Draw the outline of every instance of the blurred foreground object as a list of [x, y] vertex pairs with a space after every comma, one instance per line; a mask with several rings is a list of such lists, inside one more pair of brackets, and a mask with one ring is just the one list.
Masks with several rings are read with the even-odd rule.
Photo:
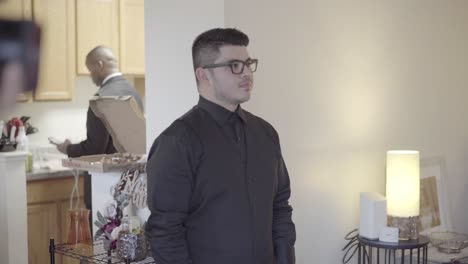
[[16, 95], [20, 93], [24, 93], [35, 89], [37, 85], [39, 61], [40, 33], [39, 27], [33, 21], [20, 21], [4, 20], [0, 19], [0, 111], [8, 110], [13, 107], [16, 101]]

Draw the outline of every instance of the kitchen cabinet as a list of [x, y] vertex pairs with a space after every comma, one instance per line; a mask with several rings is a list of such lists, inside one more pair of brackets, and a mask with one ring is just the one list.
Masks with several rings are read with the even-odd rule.
[[144, 14], [144, 0], [120, 0], [120, 53], [121, 69], [125, 74], [134, 75], [144, 75], [145, 71], [145, 61]]
[[[50, 262], [48, 251], [48, 242], [50, 237], [54, 237], [58, 243], [62, 243], [66, 242], [69, 223], [68, 209], [70, 208], [70, 197], [74, 184], [74, 177], [61, 178], [35, 181], [27, 181], [27, 204], [28, 226], [28, 242], [29, 264], [41, 264]], [[68, 264], [75, 263], [79, 263], [79, 260], [74, 259], [64, 256], [57, 256], [56, 263]], [[79, 189], [82, 197], [83, 193], [83, 178], [79, 177]], [[85, 205], [81, 197], [80, 204]]]
[[86, 68], [85, 63], [86, 56], [91, 49], [99, 45], [103, 45], [112, 49], [119, 60], [119, 28], [118, 12], [119, 4], [118, 0], [78, 0], [76, 7], [76, 13], [77, 47], [77, 56], [76, 67], [78, 74], [90, 74]]
[[75, 72], [75, 8], [75, 0], [32, 0], [33, 6], [33, 19], [41, 26], [41, 45], [40, 62], [38, 86], [34, 94], [34, 100], [39, 101], [68, 100], [72, 100]]
[[22, 19], [30, 19], [32, 10], [31, 7], [31, 0], [2, 0], [4, 1], [0, 1], [0, 17], [4, 19], [11, 19], [15, 20]]
[[29, 263], [47, 263], [49, 258], [47, 254], [43, 254], [47, 252], [47, 237], [55, 237], [60, 231], [57, 224], [58, 221], [57, 216], [57, 206], [53, 203], [45, 203], [43, 204], [28, 205], [27, 213], [28, 217], [28, 241]]
[[127, 75], [135, 75], [140, 76], [144, 75], [144, 0], [78, 0], [76, 8], [77, 34], [77, 55], [76, 68], [78, 74], [90, 74], [85, 66], [85, 62], [86, 56], [91, 49], [99, 45], [107, 46], [112, 49], [119, 62], [119, 67], [122, 72]]
[[[4, 0], [0, 2], [0, 18], [5, 19], [17, 20], [24, 19], [31, 19], [32, 15], [32, 8], [30, 0]], [[31, 93], [22, 93], [17, 95], [17, 102], [25, 102], [31, 100]]]
[[[42, 101], [49, 100], [70, 100], [72, 96], [75, 72], [74, 68], [75, 48], [75, 22], [74, 8], [75, 0], [5, 0], [0, 2], [0, 17], [10, 19], [32, 19], [41, 26], [41, 37], [40, 60], [38, 85], [34, 94], [34, 100]], [[31, 96], [27, 94], [20, 94], [17, 98], [18, 101], [28, 101]]]

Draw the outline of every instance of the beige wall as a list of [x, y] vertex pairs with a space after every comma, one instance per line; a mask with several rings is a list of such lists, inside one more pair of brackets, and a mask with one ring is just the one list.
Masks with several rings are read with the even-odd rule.
[[269, 1], [227, 0], [225, 4], [225, 25], [239, 27], [251, 36], [251, 56], [260, 59], [253, 98], [245, 107], [270, 121], [281, 134], [283, 152], [292, 178], [294, 217], [297, 227], [297, 263], [341, 263], [341, 249], [345, 244], [343, 237], [349, 230], [359, 226], [359, 191], [372, 191], [385, 192], [385, 151], [391, 149], [420, 149], [422, 157], [440, 156], [445, 159], [450, 207], [455, 230], [468, 233], [468, 207], [466, 201], [468, 194], [468, 127], [466, 114], [468, 93], [468, 1]]

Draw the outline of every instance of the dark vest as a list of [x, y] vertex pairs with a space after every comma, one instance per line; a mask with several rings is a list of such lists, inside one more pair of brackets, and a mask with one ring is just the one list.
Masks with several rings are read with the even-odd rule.
[[228, 139], [209, 113], [198, 107], [196, 107], [180, 119], [193, 130], [201, 142], [204, 154], [194, 176], [194, 184], [190, 215], [186, 222], [188, 247], [194, 264], [274, 264], [274, 248], [272, 238], [273, 203], [277, 188], [280, 157], [279, 142], [275, 142], [276, 135], [272, 128], [264, 121], [245, 111], [247, 120], [244, 126], [245, 133], [247, 160], [245, 165], [241, 160], [238, 150], [232, 141]]

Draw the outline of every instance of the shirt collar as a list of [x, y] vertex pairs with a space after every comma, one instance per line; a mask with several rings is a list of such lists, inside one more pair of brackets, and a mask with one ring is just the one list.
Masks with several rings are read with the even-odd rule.
[[222, 126], [230, 119], [233, 114], [236, 114], [245, 124], [246, 120], [245, 114], [244, 112], [240, 105], [237, 108], [234, 112], [232, 112], [221, 106], [204, 98], [204, 97], [200, 96], [199, 99], [198, 106], [202, 108], [208, 112], [216, 121], [220, 126]]
[[101, 84], [101, 87], [104, 86], [107, 81], [112, 78], [117, 76], [121, 76], [123, 74], [120, 72], [117, 72], [110, 74], [105, 77]]

